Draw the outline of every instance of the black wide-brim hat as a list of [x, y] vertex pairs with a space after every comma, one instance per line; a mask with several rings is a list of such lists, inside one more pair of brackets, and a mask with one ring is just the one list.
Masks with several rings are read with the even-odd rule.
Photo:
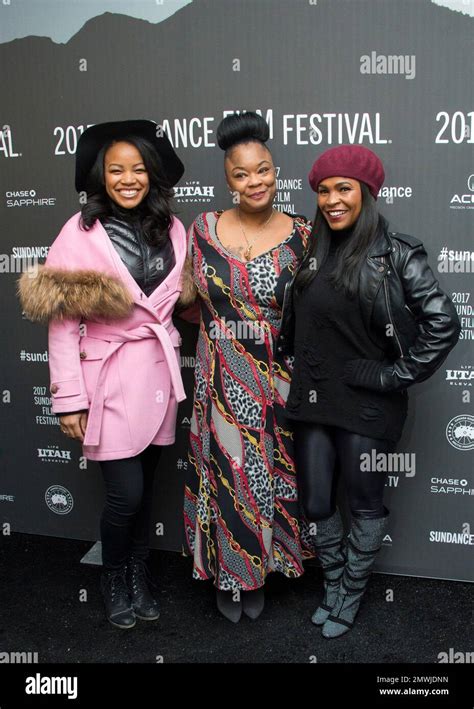
[[184, 166], [174, 150], [162, 127], [153, 121], [140, 119], [102, 123], [94, 125], [85, 130], [78, 140], [76, 155], [75, 188], [78, 192], [86, 191], [87, 178], [101, 148], [111, 140], [118, 140], [132, 136], [141, 137], [148, 140], [155, 148], [161, 159], [164, 168], [163, 183], [169, 187], [174, 186], [181, 178], [184, 172]]

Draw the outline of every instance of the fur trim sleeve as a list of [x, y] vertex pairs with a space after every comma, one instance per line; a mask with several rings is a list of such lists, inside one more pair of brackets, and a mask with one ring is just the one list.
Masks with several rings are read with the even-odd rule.
[[181, 280], [182, 290], [175, 307], [176, 312], [180, 311], [192, 305], [196, 299], [197, 291], [193, 278], [193, 268], [191, 259], [188, 255], [185, 260], [181, 275]]
[[119, 279], [91, 270], [83, 270], [69, 271], [40, 265], [37, 275], [25, 272], [18, 281], [18, 293], [25, 316], [32, 321], [46, 323], [52, 320], [77, 319], [121, 319], [130, 314], [134, 304], [132, 296]]

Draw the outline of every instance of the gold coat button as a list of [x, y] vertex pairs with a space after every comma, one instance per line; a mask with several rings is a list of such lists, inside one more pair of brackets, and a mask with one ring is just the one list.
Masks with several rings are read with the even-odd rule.
[[59, 389], [59, 388], [56, 384], [52, 384], [50, 388], [50, 393], [55, 394], [56, 394]]
[[87, 358], [87, 353], [85, 351], [81, 351], [80, 354], [80, 359], [83, 360]]

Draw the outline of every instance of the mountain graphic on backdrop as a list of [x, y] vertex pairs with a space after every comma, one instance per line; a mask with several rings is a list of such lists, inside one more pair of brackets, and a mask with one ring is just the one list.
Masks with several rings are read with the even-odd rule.
[[[90, 20], [106, 13], [113, 13], [144, 20], [155, 25], [161, 22], [196, 0], [167, 0], [167, 2], [151, 2], [147, 0], [96, 0], [71, 4], [66, 3], [62, 0], [37, 0], [29, 3], [12, 3], [1, 7], [0, 44], [29, 36], [50, 38], [54, 43], [65, 44]], [[461, 0], [429, 0], [434, 4], [468, 16], [474, 17], [474, 4]], [[263, 5], [276, 2], [273, 0], [252, 0], [252, 3], [259, 3]], [[222, 4], [227, 0], [221, 0]]]
[[474, 6], [472, 2], [466, 2], [466, 0], [430, 0], [435, 4], [446, 8], [469, 16], [474, 17]]
[[67, 3], [62, 0], [37, 0], [27, 3], [15, 2], [0, 8], [0, 44], [29, 36], [46, 37], [58, 44], [67, 43], [84, 25], [87, 21], [108, 12], [140, 19], [156, 24], [166, 19], [185, 6], [189, 4], [194, 0], [167, 0], [167, 2], [151, 2], [147, 0], [94, 0], [90, 2]]

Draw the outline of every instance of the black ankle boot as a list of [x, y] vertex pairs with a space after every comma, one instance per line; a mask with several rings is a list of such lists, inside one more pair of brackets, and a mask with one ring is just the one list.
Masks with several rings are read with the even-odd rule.
[[241, 619], [242, 611], [242, 602], [240, 599], [240, 592], [234, 595], [234, 591], [225, 591], [216, 589], [216, 600], [218, 609], [222, 615], [232, 622], [237, 623]]
[[265, 597], [264, 596], [264, 587], [259, 588], [252, 591], [242, 592], [242, 602], [243, 612], [252, 620], [256, 620], [261, 614], [264, 608]]
[[158, 603], [154, 595], [156, 588], [153, 582], [147, 565], [145, 561], [137, 558], [131, 558], [127, 566], [127, 581], [132, 600], [132, 605], [135, 615], [142, 620], [155, 620], [159, 618], [160, 613]]
[[100, 587], [104, 601], [107, 619], [113, 625], [122, 629], [126, 629], [133, 628], [136, 623], [135, 615], [133, 611], [127, 587], [124, 569], [118, 571], [114, 570], [104, 570], [101, 576]]

